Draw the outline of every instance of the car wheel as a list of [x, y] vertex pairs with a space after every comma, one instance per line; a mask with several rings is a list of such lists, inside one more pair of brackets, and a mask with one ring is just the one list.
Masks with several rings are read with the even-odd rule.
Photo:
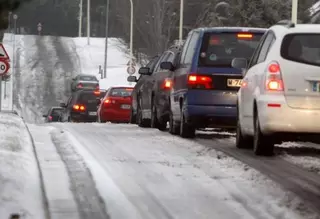
[[244, 136], [242, 133], [241, 128], [241, 124], [238, 116], [237, 120], [236, 137], [236, 147], [240, 149], [249, 148], [253, 148], [253, 138], [249, 136]]
[[137, 111], [137, 123], [139, 127], [144, 127], [142, 128], [150, 127], [151, 123], [150, 125], [150, 120], [144, 119], [143, 118], [142, 112], [139, 105], [138, 104]]
[[262, 131], [261, 133], [259, 118], [257, 112], [256, 115], [254, 117], [254, 140], [253, 149], [255, 154], [257, 155], [268, 156], [272, 156], [273, 154], [274, 148], [274, 144], [270, 137], [263, 135]]
[[189, 124], [185, 121], [185, 117], [183, 112], [182, 109], [180, 114], [181, 116], [180, 122], [181, 120], [180, 127], [180, 136], [183, 138], [194, 138], [195, 136], [195, 128]]
[[171, 111], [170, 110], [169, 121], [169, 133], [173, 135], [178, 135], [180, 130], [180, 129], [179, 125], [177, 125], [173, 118], [173, 115]]
[[162, 123], [158, 120], [157, 113], [157, 109], [155, 104], [153, 100], [153, 103], [151, 109], [151, 128], [156, 128], [160, 130], [161, 131], [167, 130], [166, 129], [166, 123]]

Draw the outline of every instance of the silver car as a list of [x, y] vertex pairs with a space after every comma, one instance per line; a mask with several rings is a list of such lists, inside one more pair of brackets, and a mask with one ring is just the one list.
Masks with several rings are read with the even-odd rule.
[[99, 90], [99, 82], [97, 78], [93, 75], [79, 74], [81, 75], [77, 75], [74, 79], [73, 77], [71, 85], [71, 90], [74, 91], [86, 89]]

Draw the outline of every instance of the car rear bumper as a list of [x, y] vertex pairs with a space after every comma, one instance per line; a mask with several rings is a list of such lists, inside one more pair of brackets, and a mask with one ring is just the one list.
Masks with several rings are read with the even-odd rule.
[[82, 122], [96, 122], [97, 120], [97, 115], [88, 115], [88, 113], [86, 112], [81, 113], [75, 112], [71, 112], [70, 116], [73, 121]]
[[[280, 96], [274, 95], [273, 96], [267, 95], [269, 96], [263, 95], [265, 96], [261, 96], [257, 102], [259, 119], [261, 130], [264, 134], [285, 133], [307, 133], [320, 133], [320, 110], [297, 109], [289, 107], [287, 104], [284, 96]], [[273, 104], [270, 106], [267, 104]]]
[[128, 122], [130, 121], [131, 109], [127, 110], [122, 110], [108, 109], [104, 109], [101, 113], [101, 120], [109, 121], [114, 122]]
[[237, 110], [236, 106], [214, 106], [192, 105], [188, 105], [185, 111], [185, 114], [187, 122], [192, 124], [196, 127], [201, 128], [205, 127], [220, 128], [234, 128], [236, 127], [237, 119]]

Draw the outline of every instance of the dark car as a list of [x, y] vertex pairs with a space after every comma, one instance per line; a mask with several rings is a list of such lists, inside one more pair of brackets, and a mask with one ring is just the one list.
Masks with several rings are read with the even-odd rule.
[[262, 36], [266, 31], [266, 29], [256, 28], [228, 27], [219, 27], [215, 28], [201, 28], [193, 30], [189, 33], [182, 50], [178, 63], [166, 62], [162, 62], [161, 67], [170, 70], [174, 70], [172, 85], [172, 91], [170, 97], [170, 125], [169, 132], [172, 134], [179, 134], [185, 138], [191, 138], [195, 136], [195, 130], [198, 128], [230, 128], [235, 129], [237, 121], [237, 94], [242, 82], [242, 77], [241, 70], [236, 69], [231, 66], [232, 59], [236, 57], [250, 59]]
[[169, 121], [170, 107], [170, 93], [172, 86], [172, 69], [162, 69], [160, 63], [165, 62], [176, 63], [178, 56], [179, 58], [180, 50], [181, 46], [172, 46], [162, 54], [154, 68], [153, 72], [151, 72], [149, 67], [144, 67], [140, 69], [140, 72], [150, 73], [144, 82], [143, 89], [140, 96], [140, 103], [138, 113], [140, 109], [142, 113], [138, 114], [137, 120], [139, 124], [140, 123], [146, 120], [151, 120], [151, 128], [157, 128], [160, 130], [165, 130], [167, 126], [167, 122]]
[[42, 116], [45, 118], [45, 122], [59, 122], [61, 114], [63, 110], [63, 108], [61, 107], [52, 107], [47, 111], [49, 112], [45, 115]]
[[145, 72], [145, 68], [141, 68], [139, 69], [139, 73], [140, 75], [138, 79], [134, 76], [129, 76], [128, 79], [129, 82], [137, 82], [134, 87], [133, 91], [132, 92], [132, 103], [131, 110], [130, 123], [137, 124], [141, 127], [150, 127], [151, 123], [150, 119], [137, 120], [137, 116], [139, 119], [142, 113], [146, 113], [141, 109], [141, 102], [143, 93], [146, 89], [145, 86], [146, 82], [151, 78], [149, 77], [153, 72], [155, 67], [159, 60], [160, 56], [154, 56], [150, 61], [145, 67], [149, 69], [149, 71]]
[[98, 122], [104, 123], [107, 122], [123, 123], [127, 123], [130, 121], [131, 109], [131, 102], [132, 98], [131, 97], [133, 89], [132, 87], [112, 87], [110, 88], [109, 88], [107, 93], [100, 103], [98, 110]]
[[71, 88], [72, 91], [82, 90], [86, 89], [91, 90], [99, 90], [99, 80], [93, 75], [79, 74], [81, 75], [77, 75], [75, 78], [72, 79]]
[[100, 101], [99, 96], [95, 91], [85, 90], [79, 90], [81, 91], [74, 92], [70, 98], [68, 99], [67, 103], [61, 103], [60, 106], [64, 108], [63, 111], [61, 118], [62, 123], [63, 122], [93, 122], [97, 121], [97, 108], [98, 104]]

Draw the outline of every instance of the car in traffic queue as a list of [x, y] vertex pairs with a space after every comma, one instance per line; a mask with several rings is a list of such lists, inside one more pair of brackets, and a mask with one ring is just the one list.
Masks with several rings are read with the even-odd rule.
[[[127, 81], [136, 83], [132, 92], [132, 100], [130, 118], [130, 123], [135, 124], [136, 124], [141, 127], [150, 127], [151, 125], [151, 120], [149, 119], [141, 119], [141, 114], [143, 113], [143, 109], [141, 107], [141, 100], [145, 87], [146, 82], [149, 80], [149, 76], [152, 75], [153, 72], [157, 63], [158, 63], [160, 56], [158, 55], [153, 57], [152, 57], [145, 67], [141, 67], [138, 72], [139, 74], [139, 78], [136, 78], [138, 77], [132, 75], [127, 78]], [[146, 73], [146, 68], [150, 69]], [[136, 120], [138, 116], [139, 120]]]
[[145, 80], [140, 93], [139, 100], [139, 106], [138, 110], [137, 117], [138, 124], [142, 124], [146, 121], [150, 121], [151, 127], [156, 128], [162, 131], [166, 130], [167, 124], [169, 120], [170, 110], [170, 103], [169, 99], [172, 86], [172, 69], [162, 69], [160, 64], [163, 62], [170, 62], [175, 64], [180, 54], [181, 50], [181, 46], [177, 45], [173, 45], [168, 49], [164, 52], [158, 60], [152, 72], [149, 67], [142, 67], [139, 71], [149, 76]]
[[241, 85], [242, 79], [241, 70], [233, 68], [231, 65], [233, 58], [240, 57], [249, 60], [253, 53], [266, 29], [261, 28], [241, 27], [214, 27], [212, 28], [200, 28], [190, 31], [182, 49], [180, 57], [176, 63], [166, 62], [161, 62], [161, 68], [173, 71], [172, 85], [170, 97], [170, 107], [169, 132], [172, 134], [179, 134], [184, 138], [191, 138], [195, 137], [195, 130], [199, 128], [236, 128], [237, 108], [236, 110], [237, 93]]
[[48, 113], [42, 116], [45, 118], [45, 122], [49, 123], [54, 122], [59, 122], [60, 118], [63, 108], [61, 107], [51, 107], [48, 111]]
[[239, 148], [253, 148], [254, 154], [269, 156], [273, 154], [274, 150], [274, 145], [283, 141], [294, 140], [301, 137], [307, 139], [320, 135], [320, 41], [318, 40], [320, 36], [320, 30], [316, 24], [300, 24], [296, 25], [289, 21], [286, 23], [279, 23], [271, 27], [262, 38], [260, 44], [257, 48], [250, 62], [246, 60], [239, 58], [234, 59], [232, 64], [236, 68], [243, 69], [244, 79], [238, 94], [238, 113], [236, 146]]
[[99, 98], [99, 93], [93, 90], [81, 90], [74, 92], [69, 98], [67, 102], [68, 103], [61, 103], [60, 105], [63, 109], [61, 117], [61, 122], [96, 122], [97, 120], [97, 107], [100, 99]]
[[87, 89], [90, 90], [100, 90], [99, 81], [96, 77], [96, 76], [88, 74], [80, 74], [73, 78], [72, 81], [71, 85], [71, 89], [73, 92], [75, 91]]
[[104, 98], [102, 100], [97, 111], [98, 116], [97, 118], [98, 122], [103, 123], [107, 122], [120, 123], [129, 123], [130, 121], [131, 111], [132, 97], [131, 99], [133, 88], [131, 87], [110, 87]]

